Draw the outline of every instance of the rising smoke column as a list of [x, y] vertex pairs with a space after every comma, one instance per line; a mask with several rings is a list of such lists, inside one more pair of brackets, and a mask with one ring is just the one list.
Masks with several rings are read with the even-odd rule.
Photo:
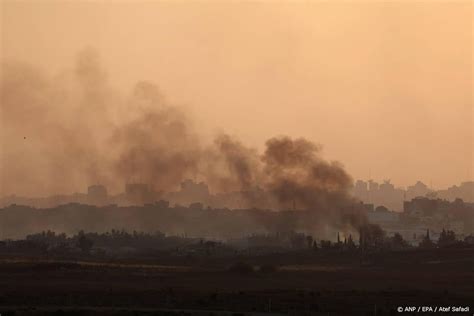
[[150, 184], [155, 190], [168, 191], [177, 187], [182, 180], [193, 177], [197, 174], [201, 153], [200, 141], [192, 128], [192, 123], [185, 114], [177, 107], [168, 105], [155, 85], [149, 82], [138, 82], [135, 87], [129, 102], [128, 114], [132, 118], [116, 129], [110, 141], [117, 153], [114, 169], [119, 179], [125, 182], [138, 182]]
[[352, 185], [352, 179], [346, 172], [341, 164], [337, 162], [330, 162], [323, 160], [320, 156], [320, 146], [302, 138], [294, 140], [288, 137], [271, 138], [266, 143], [266, 150], [262, 157], [266, 179], [265, 187], [275, 195], [280, 203], [288, 205], [294, 202], [298, 207], [309, 210], [327, 209], [329, 207], [338, 207], [345, 206], [350, 201], [348, 193]]
[[291, 208], [307, 210], [312, 220], [303, 224], [308, 228], [326, 225], [335, 226], [341, 228], [348, 226], [357, 227], [366, 221], [365, 217], [359, 209], [354, 208], [355, 202], [349, 193], [352, 186], [352, 179], [339, 162], [324, 160], [321, 156], [321, 147], [318, 145], [303, 138], [293, 139], [283, 136], [267, 140], [266, 149], [262, 157], [262, 161], [264, 165], [263, 170], [265, 178], [265, 189], [275, 197], [282, 208]]
[[169, 103], [155, 84], [147, 81], [138, 82], [128, 94], [111, 90], [97, 54], [87, 49], [78, 55], [73, 71], [51, 78], [31, 66], [14, 63], [5, 63], [2, 68], [1, 87], [1, 111], [2, 115], [1, 138], [1, 193], [31, 192], [52, 193], [82, 190], [89, 184], [101, 183], [115, 190], [122, 190], [125, 182], [140, 182], [149, 184], [157, 191], [168, 191], [176, 189], [181, 181], [188, 178], [197, 178], [208, 182], [213, 192], [240, 191], [248, 208], [291, 209], [306, 210], [313, 215], [310, 223], [324, 223], [337, 226], [356, 225], [364, 219], [356, 212], [346, 212], [354, 203], [348, 194], [353, 181], [340, 163], [322, 159], [320, 146], [302, 138], [294, 139], [284, 136], [268, 140], [263, 154], [226, 134], [219, 135], [209, 144], [203, 144], [186, 111]]
[[[220, 135], [216, 139], [212, 148], [215, 153], [213, 161], [219, 161], [226, 166], [227, 172], [218, 180], [225, 184], [231, 183], [233, 188], [238, 188], [248, 208], [306, 211], [301, 213], [302, 217], [290, 218], [286, 221], [277, 224], [277, 230], [296, 230], [301, 229], [312, 230], [326, 226], [344, 230], [358, 227], [367, 221], [355, 200], [351, 197], [350, 192], [353, 182], [350, 176], [339, 162], [325, 160], [322, 156], [321, 146], [303, 138], [292, 139], [286, 136], [272, 138], [267, 141], [264, 153], [260, 155], [257, 150], [249, 148], [239, 141], [227, 135]], [[264, 218], [260, 218], [261, 223], [268, 227], [275, 229], [275, 224], [266, 223]], [[205, 176], [212, 175], [208, 172]]]

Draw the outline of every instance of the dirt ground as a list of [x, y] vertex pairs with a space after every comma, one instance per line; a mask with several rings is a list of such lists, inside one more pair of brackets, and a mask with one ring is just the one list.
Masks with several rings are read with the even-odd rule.
[[[451, 313], [455, 315], [472, 315], [474, 306], [474, 250], [456, 250], [395, 253], [348, 259], [337, 256], [297, 256], [291, 257], [280, 255], [263, 257], [206, 259], [171, 263], [167, 260], [103, 260], [88, 258], [77, 260], [52, 258], [0, 257], [0, 315], [44, 315], [48, 314], [103, 315], [152, 315], [156, 314], [181, 315], [226, 315], [270, 313], [289, 315], [399, 315], [397, 308], [401, 306], [469, 306], [471, 313]], [[255, 266], [271, 263], [278, 264], [278, 270], [269, 272], [240, 272], [227, 269], [237, 260], [244, 260]]]

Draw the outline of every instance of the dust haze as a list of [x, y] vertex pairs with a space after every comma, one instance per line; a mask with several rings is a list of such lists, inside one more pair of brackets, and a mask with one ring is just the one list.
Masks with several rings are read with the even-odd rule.
[[[137, 81], [149, 80], [158, 85], [170, 103], [186, 107], [186, 113], [192, 112], [195, 129], [211, 143], [218, 128], [263, 153], [266, 140], [276, 135], [288, 135], [293, 138], [303, 137], [323, 144], [325, 157], [342, 162], [355, 179], [391, 180], [402, 187], [421, 181], [439, 189], [473, 179], [472, 42], [472, 1], [439, 2], [385, 1], [277, 2], [250, 3], [230, 2], [198, 2], [189, 4], [153, 1], [135, 3], [127, 2], [7, 1], [1, 4], [1, 54], [3, 59], [24, 61], [40, 68], [49, 75], [61, 73], [72, 66], [79, 50], [92, 46], [99, 52], [110, 83], [130, 96]], [[102, 97], [93, 89], [88, 92], [98, 108]], [[94, 85], [106, 79], [98, 72]]]
[[131, 16], [130, 4], [74, 3], [28, 3], [2, 2], [1, 130], [0, 194], [38, 196], [82, 191], [90, 184], [103, 184], [112, 192], [122, 192], [126, 183], [148, 183], [154, 191], [163, 193], [176, 190], [185, 178], [206, 182], [213, 193], [242, 192], [248, 208], [307, 209], [333, 222], [341, 222], [340, 210], [355, 204], [349, 193], [353, 180], [340, 161], [357, 177], [395, 178], [407, 183], [415, 177], [441, 184], [472, 179], [472, 51], [469, 33], [458, 32], [471, 24], [470, 3], [417, 5], [406, 11], [405, 4], [367, 3], [354, 5], [349, 3], [275, 4], [180, 5], [152, 3], [137, 7]]
[[474, 1], [402, 0], [222, 1], [0, 0], [0, 314], [207, 315], [390, 315], [402, 312], [472, 312], [474, 249], [474, 194], [473, 27]]
[[147, 183], [154, 191], [167, 192], [175, 190], [183, 180], [190, 178], [199, 179], [209, 184], [212, 191], [218, 193], [242, 191], [248, 208], [301, 209], [328, 213], [321, 217], [327, 220], [332, 214], [353, 203], [349, 193], [353, 181], [340, 163], [322, 159], [320, 146], [303, 138], [293, 139], [287, 136], [277, 136], [266, 141], [264, 153], [260, 153], [234, 137], [221, 133], [210, 144], [202, 140], [196, 130], [191, 116], [178, 106], [171, 105], [156, 84], [149, 82], [138, 82], [128, 91], [115, 91], [109, 83], [106, 70], [101, 66], [99, 54], [91, 48], [78, 54], [72, 71], [50, 78], [33, 66], [19, 63], [5, 62], [2, 68], [1, 92], [3, 120], [2, 137], [2, 193], [28, 192], [33, 195], [48, 192], [72, 192], [90, 184], [99, 183], [119, 191], [127, 183]]

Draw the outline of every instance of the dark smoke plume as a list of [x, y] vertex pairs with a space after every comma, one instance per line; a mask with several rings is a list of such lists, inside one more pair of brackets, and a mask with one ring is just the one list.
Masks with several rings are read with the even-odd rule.
[[295, 207], [299, 206], [305, 209], [326, 209], [330, 207], [341, 207], [346, 206], [349, 199], [348, 193], [352, 185], [352, 179], [338, 162], [327, 162], [320, 157], [320, 148], [316, 145], [302, 138], [293, 140], [288, 137], [281, 137], [268, 140], [266, 146], [266, 150], [263, 156], [262, 160], [264, 164], [264, 171], [267, 178], [266, 185], [268, 190], [274, 193], [279, 202], [286, 204], [293, 202]]
[[353, 199], [349, 196], [349, 191], [352, 185], [352, 179], [346, 172], [341, 164], [337, 162], [329, 162], [321, 158], [319, 146], [303, 138], [293, 140], [288, 137], [281, 137], [267, 140], [266, 149], [262, 159], [264, 165], [265, 183], [265, 189], [272, 193], [281, 205], [311, 211], [319, 222], [341, 223], [345, 221], [349, 224], [356, 224], [353, 217], [354, 213], [348, 214], [354, 204]]
[[108, 85], [106, 72], [101, 67], [98, 56], [90, 49], [78, 55], [74, 70], [51, 78], [33, 67], [19, 63], [4, 62], [1, 69], [0, 98], [1, 127], [0, 132], [0, 195], [13, 194], [43, 195], [81, 190], [89, 184], [100, 183], [116, 191], [122, 190], [125, 183], [136, 182], [147, 183], [156, 191], [173, 191], [185, 178], [198, 178], [208, 183], [213, 192], [240, 191], [248, 207], [282, 210], [294, 209], [310, 211], [315, 223], [337, 226], [356, 225], [365, 219], [350, 211], [354, 203], [348, 193], [353, 182], [340, 163], [323, 160], [319, 146], [305, 139], [293, 139], [283, 136], [267, 140], [265, 153], [260, 154], [229, 135], [219, 135], [210, 145], [203, 144], [185, 111], [168, 103], [156, 86], [149, 82], [138, 82], [129, 94], [115, 91]]

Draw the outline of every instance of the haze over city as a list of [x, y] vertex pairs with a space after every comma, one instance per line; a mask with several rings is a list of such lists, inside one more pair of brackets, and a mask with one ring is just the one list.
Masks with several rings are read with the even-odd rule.
[[474, 220], [473, 1], [345, 0], [318, 1], [268, 0], [257, 1], [87, 0], [0, 0], [0, 315], [101, 315], [330, 316], [415, 314], [466, 315], [474, 311]]
[[[78, 84], [102, 84], [101, 98], [108, 110], [100, 115], [112, 113], [114, 125], [130, 115], [116, 110], [141, 81], [153, 83], [166, 102], [186, 114], [200, 142], [212, 143], [215, 136], [224, 133], [259, 152], [264, 152], [266, 139], [286, 134], [293, 139], [302, 137], [321, 146], [324, 159], [340, 161], [352, 179], [389, 179], [398, 186], [409, 186], [420, 180], [439, 189], [473, 179], [472, 42], [472, 2], [456, 2], [411, 3], [405, 2], [223, 3], [194, 3], [146, 2], [138, 6], [127, 2], [25, 2], [3, 1], [1, 5], [1, 54], [3, 79], [12, 79], [12, 67], [20, 68], [49, 89], [59, 87], [52, 95], [72, 107], [40, 101], [34, 111], [60, 111], [66, 133], [88, 133], [83, 127], [92, 128], [95, 138], [103, 137], [97, 131], [108, 128], [99, 114], [93, 122], [73, 124], [78, 112], [85, 117], [97, 110], [97, 105], [88, 106], [80, 101], [84, 96]], [[36, 122], [13, 123], [13, 116], [21, 122], [24, 118], [22, 110], [6, 110], [5, 92], [2, 88], [1, 194], [44, 195], [80, 191], [91, 182], [79, 177], [73, 185], [61, 188], [39, 185], [51, 169], [86, 168], [90, 165], [59, 165], [54, 159], [67, 157], [73, 153], [49, 154], [54, 148], [40, 145], [58, 134], [42, 128], [50, 119], [39, 115]], [[77, 72], [82, 58], [93, 62], [83, 66], [95, 73], [92, 82]], [[42, 168], [46, 171], [26, 185], [21, 177], [15, 180], [5, 174], [25, 176]], [[133, 103], [132, 109], [139, 112], [141, 104]], [[116, 190], [124, 188], [125, 177]]]

